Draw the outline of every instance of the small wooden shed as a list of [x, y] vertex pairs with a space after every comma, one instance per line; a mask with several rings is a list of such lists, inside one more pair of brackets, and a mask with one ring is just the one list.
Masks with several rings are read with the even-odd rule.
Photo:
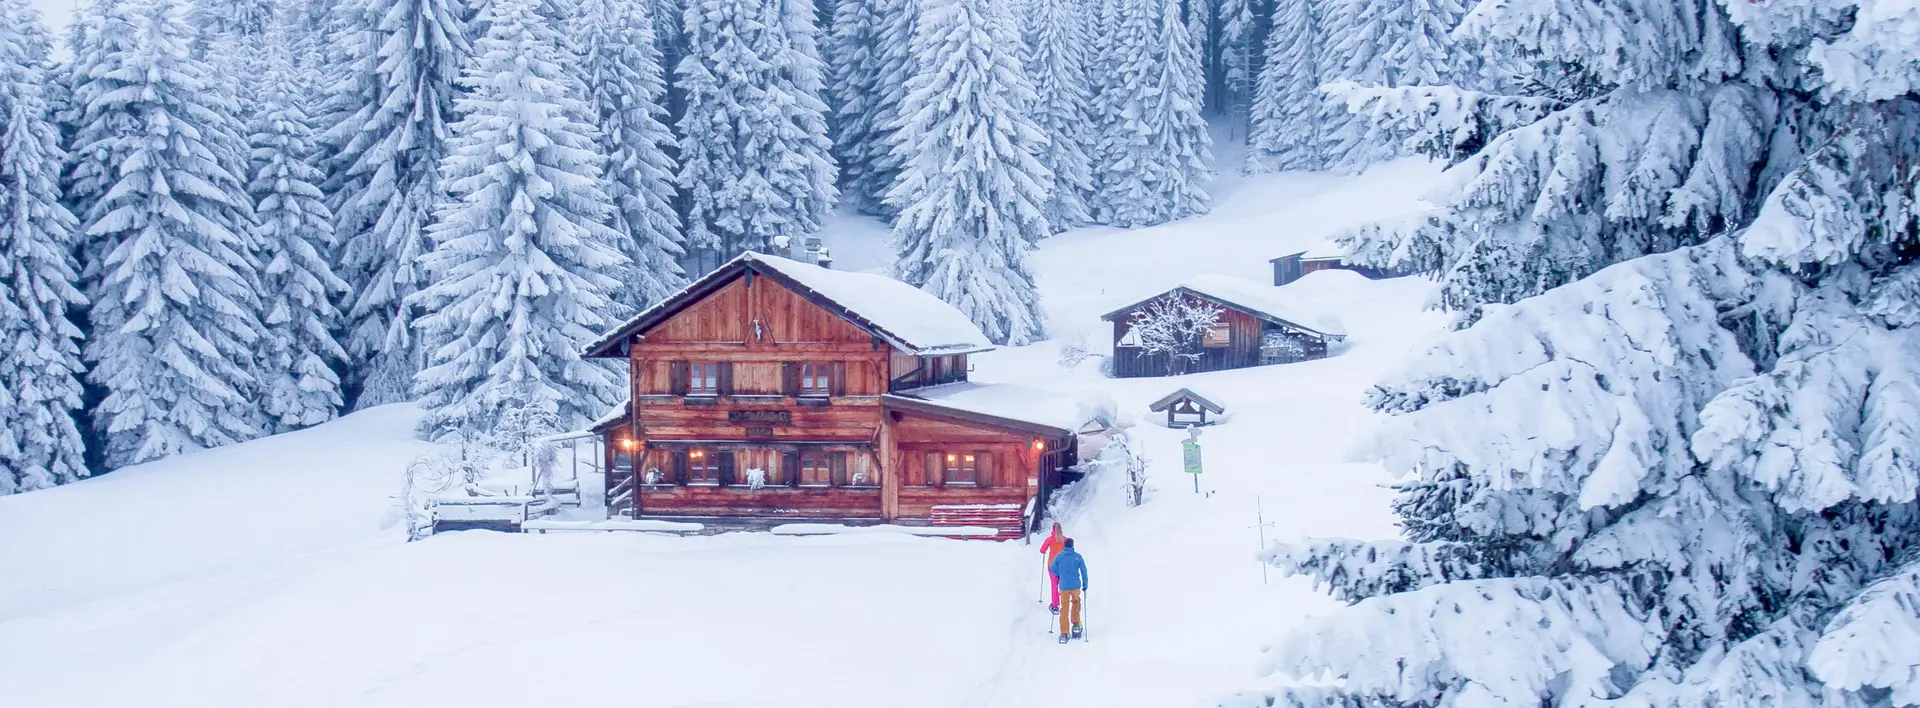
[[[1137, 377], [1204, 372], [1316, 359], [1328, 356], [1335, 343], [1344, 341], [1346, 333], [1338, 318], [1316, 311], [1311, 303], [1295, 300], [1277, 289], [1256, 282], [1220, 275], [1199, 275], [1174, 288], [1134, 302], [1102, 316], [1114, 325], [1113, 377]], [[1168, 297], [1178, 297], [1211, 304], [1223, 310], [1220, 317], [1199, 341], [1197, 350], [1179, 354], [1151, 350], [1134, 330], [1135, 313], [1147, 311], [1151, 302]]]
[[[1154, 402], [1149, 407], [1151, 412], [1166, 414], [1166, 425], [1171, 428], [1181, 428], [1191, 425], [1205, 426], [1218, 422], [1217, 416], [1223, 415], [1226, 411], [1222, 406], [1187, 388], [1181, 388]], [[1213, 420], [1208, 419], [1209, 414], [1217, 417]]]
[[1277, 257], [1269, 260], [1272, 267], [1274, 286], [1283, 286], [1291, 283], [1310, 273], [1323, 270], [1345, 270], [1354, 272], [1370, 279], [1378, 279], [1407, 276], [1413, 273], [1400, 270], [1367, 266], [1348, 262], [1342, 250], [1332, 243], [1324, 243], [1310, 249]]

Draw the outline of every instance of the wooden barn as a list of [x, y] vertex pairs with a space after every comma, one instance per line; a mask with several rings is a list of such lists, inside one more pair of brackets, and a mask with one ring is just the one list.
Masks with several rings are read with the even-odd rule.
[[1345, 270], [1354, 272], [1370, 279], [1378, 279], [1411, 275], [1411, 273], [1392, 269], [1379, 268], [1349, 263], [1342, 251], [1330, 242], [1314, 248], [1270, 259], [1274, 286], [1283, 286], [1291, 283], [1309, 273], [1325, 270]]
[[718, 528], [763, 528], [788, 522], [988, 527], [1012, 538], [1037, 523], [1046, 501], [1076, 463], [1073, 431], [1079, 428], [1072, 402], [1022, 387], [968, 383], [969, 356], [993, 347], [963, 314], [923, 291], [883, 276], [838, 271], [751, 252], [729, 262], [587, 347], [586, 357], [627, 359], [631, 372], [632, 400], [594, 427], [606, 441], [609, 513], [629, 518], [696, 521]]
[[[1345, 339], [1345, 331], [1336, 318], [1315, 313], [1302, 304], [1291, 302], [1275, 289], [1241, 279], [1218, 275], [1205, 275], [1108, 313], [1102, 317], [1113, 324], [1114, 344], [1111, 373], [1117, 377], [1159, 376], [1240, 368], [1323, 358]], [[1150, 351], [1134, 328], [1140, 314], [1154, 300], [1173, 296], [1212, 305], [1222, 310], [1219, 318], [1201, 337], [1196, 350], [1180, 353]]]

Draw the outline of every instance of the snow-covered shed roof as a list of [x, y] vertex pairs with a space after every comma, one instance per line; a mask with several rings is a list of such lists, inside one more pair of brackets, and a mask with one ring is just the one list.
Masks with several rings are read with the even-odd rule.
[[769, 277], [906, 352], [917, 355], [946, 355], [979, 352], [995, 348], [982, 332], [964, 314], [933, 295], [897, 280], [882, 275], [834, 270], [771, 255], [747, 252], [700, 278], [668, 298], [633, 317], [586, 347], [584, 356], [617, 356], [613, 346], [634, 334], [645, 331], [750, 270]]
[[1270, 262], [1291, 258], [1299, 258], [1309, 260], [1322, 260], [1326, 259], [1341, 260], [1345, 258], [1346, 254], [1344, 249], [1331, 239], [1327, 239], [1319, 242], [1307, 249], [1286, 254], [1269, 259]]
[[918, 389], [904, 393], [885, 395], [882, 400], [890, 406], [912, 409], [943, 409], [947, 412], [994, 419], [1019, 427], [1061, 436], [1078, 431], [1083, 427], [1084, 408], [1076, 397], [1014, 384], [989, 384], [962, 382]]
[[1190, 400], [1207, 410], [1217, 414], [1224, 413], [1224, 408], [1218, 404], [1189, 388], [1180, 388], [1150, 404], [1149, 411], [1158, 412], [1165, 410], [1175, 402], [1183, 398]]
[[[1334, 339], [1345, 338], [1345, 326], [1333, 314], [1316, 312], [1311, 304], [1286, 295], [1280, 288], [1222, 275], [1209, 274], [1194, 277], [1176, 286], [1173, 291], [1184, 291], [1251, 314], [1263, 319]], [[1163, 292], [1135, 300], [1104, 315], [1103, 319], [1113, 321], [1142, 305], [1167, 293]]]

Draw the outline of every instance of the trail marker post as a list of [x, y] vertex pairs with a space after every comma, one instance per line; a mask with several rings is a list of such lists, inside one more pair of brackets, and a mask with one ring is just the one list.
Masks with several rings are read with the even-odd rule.
[[1199, 482], [1199, 476], [1202, 471], [1202, 464], [1201, 449], [1198, 444], [1199, 429], [1190, 423], [1187, 427], [1188, 438], [1182, 442], [1184, 468], [1185, 472], [1193, 475], [1195, 493], [1200, 493]]

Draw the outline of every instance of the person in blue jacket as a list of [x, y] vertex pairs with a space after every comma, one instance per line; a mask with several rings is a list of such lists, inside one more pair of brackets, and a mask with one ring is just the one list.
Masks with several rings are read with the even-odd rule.
[[1063, 542], [1064, 548], [1051, 564], [1050, 571], [1057, 578], [1061, 604], [1059, 642], [1066, 643], [1070, 637], [1079, 638], [1083, 633], [1081, 621], [1083, 602], [1083, 594], [1088, 585], [1087, 569], [1083, 559], [1074, 548], [1074, 539], [1068, 538]]

